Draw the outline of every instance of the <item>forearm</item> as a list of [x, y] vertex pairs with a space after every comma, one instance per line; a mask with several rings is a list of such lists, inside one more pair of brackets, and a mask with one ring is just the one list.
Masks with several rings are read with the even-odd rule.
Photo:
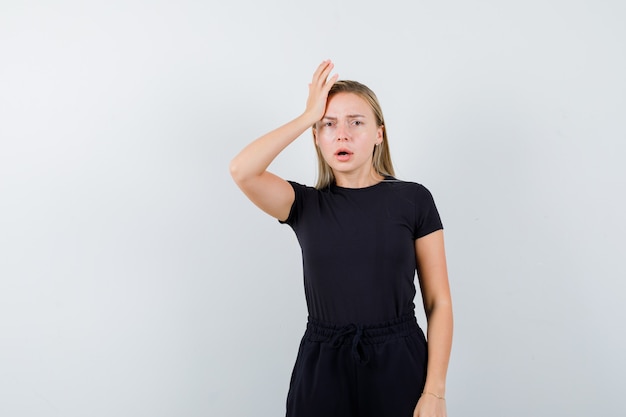
[[310, 114], [306, 112], [282, 126], [260, 137], [248, 145], [231, 161], [230, 168], [231, 174], [236, 182], [245, 182], [246, 180], [263, 174], [275, 158], [290, 144], [309, 128], [317, 121]]
[[453, 329], [453, 317], [451, 303], [447, 302], [442, 302], [433, 307], [427, 314], [428, 322], [427, 338], [428, 342], [428, 353], [427, 376], [424, 391], [433, 393], [440, 396], [445, 396], [446, 377], [451, 349]]

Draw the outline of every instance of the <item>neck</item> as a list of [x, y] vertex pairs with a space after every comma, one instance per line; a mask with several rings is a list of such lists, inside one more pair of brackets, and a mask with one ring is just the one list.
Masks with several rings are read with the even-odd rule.
[[382, 181], [384, 177], [377, 173], [372, 166], [372, 168], [364, 173], [352, 172], [334, 172], [336, 186], [346, 188], [365, 188], [376, 184]]

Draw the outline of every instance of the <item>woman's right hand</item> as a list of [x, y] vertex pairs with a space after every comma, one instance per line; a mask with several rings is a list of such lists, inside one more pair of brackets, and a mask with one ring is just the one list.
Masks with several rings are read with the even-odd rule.
[[295, 198], [294, 188], [285, 180], [267, 171], [268, 167], [278, 154], [324, 116], [329, 90], [337, 79], [338, 75], [329, 76], [334, 66], [330, 60], [326, 60], [319, 65], [309, 86], [309, 95], [304, 113], [293, 120], [262, 136], [249, 144], [231, 161], [230, 170], [233, 179], [250, 200], [265, 212], [280, 220], [287, 220]]
[[334, 64], [329, 60], [324, 60], [318, 67], [313, 76], [312, 81], [309, 85], [309, 94], [306, 105], [305, 113], [314, 120], [314, 123], [321, 120], [325, 112], [327, 99], [329, 90], [338, 78], [338, 73], [329, 78], [330, 73], [334, 67]]

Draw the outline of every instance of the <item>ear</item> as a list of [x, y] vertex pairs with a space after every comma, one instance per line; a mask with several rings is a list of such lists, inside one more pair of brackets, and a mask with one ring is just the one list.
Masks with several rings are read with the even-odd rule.
[[317, 138], [317, 133], [315, 127], [313, 127], [312, 132], [313, 137], [314, 145], [319, 146]]
[[377, 132], [377, 144], [381, 144], [383, 140], [383, 138], [384, 126], [382, 125], [378, 127]]

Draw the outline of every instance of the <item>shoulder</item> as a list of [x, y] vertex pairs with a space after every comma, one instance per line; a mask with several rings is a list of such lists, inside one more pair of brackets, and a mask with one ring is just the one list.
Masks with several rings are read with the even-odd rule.
[[414, 217], [414, 240], [422, 237], [432, 232], [444, 228], [433, 196], [429, 189], [421, 183], [412, 181], [396, 181], [395, 187], [403, 192], [398, 193], [401, 197], [412, 209]]
[[296, 193], [297, 194], [306, 194], [310, 195], [311, 194], [319, 193], [319, 190], [311, 186], [304, 184], [291, 180], [287, 180], [287, 181], [292, 187]]
[[432, 194], [428, 188], [423, 184], [418, 182], [412, 181], [401, 180], [393, 177], [388, 177], [383, 181], [387, 184], [387, 188], [412, 197], [432, 198]]
[[303, 204], [314, 201], [317, 201], [324, 198], [323, 196], [328, 193], [328, 189], [320, 190], [312, 186], [301, 183], [296, 181], [288, 180], [288, 182], [292, 187], [294, 191], [295, 195], [295, 200], [296, 204]]

